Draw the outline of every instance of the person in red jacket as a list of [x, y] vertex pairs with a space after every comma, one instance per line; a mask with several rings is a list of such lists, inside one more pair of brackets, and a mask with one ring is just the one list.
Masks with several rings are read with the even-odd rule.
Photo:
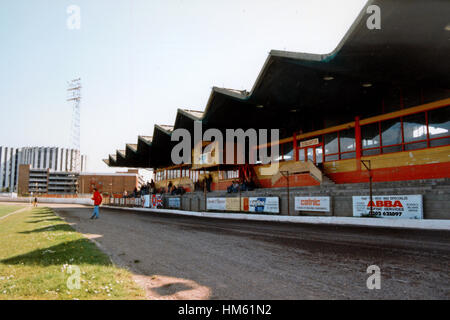
[[94, 201], [94, 206], [93, 217], [92, 215], [91, 219], [99, 219], [99, 207], [102, 203], [102, 199], [103, 200], [101, 195], [96, 188], [94, 188], [94, 192], [92, 200]]

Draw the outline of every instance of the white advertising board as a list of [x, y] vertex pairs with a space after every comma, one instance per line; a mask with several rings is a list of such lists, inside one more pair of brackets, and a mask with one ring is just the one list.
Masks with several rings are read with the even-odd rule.
[[319, 212], [330, 212], [331, 210], [330, 202], [330, 197], [296, 197], [295, 200], [295, 209], [296, 211]]
[[269, 213], [279, 213], [279, 198], [277, 197], [262, 197], [260, 198], [249, 198], [249, 212], [264, 213], [262, 212]]
[[207, 198], [207, 210], [222, 211], [237, 211], [257, 213], [279, 213], [279, 197], [271, 197], [269, 198], [265, 197], [255, 198], [257, 197], [252, 198], [242, 197], [240, 203], [239, 198]]
[[150, 195], [144, 195], [144, 207], [146, 208], [150, 208], [150, 203], [151, 205], [150, 199]]
[[[423, 219], [423, 199], [422, 195], [397, 195], [395, 196], [373, 196], [373, 201], [372, 205], [373, 209], [373, 216], [381, 218], [414, 219]], [[365, 217], [370, 216], [371, 205], [369, 196], [360, 197], [356, 195], [353, 199], [353, 215], [356, 217]]]
[[207, 201], [207, 210], [224, 211], [226, 210], [226, 198], [208, 198]]

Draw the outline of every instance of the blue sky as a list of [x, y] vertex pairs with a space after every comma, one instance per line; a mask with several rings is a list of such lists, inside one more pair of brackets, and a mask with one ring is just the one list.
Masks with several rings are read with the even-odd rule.
[[[229, 0], [225, 1], [205, 0], [168, 0], [164, 1], [138, 0], [3, 0], [0, 5], [0, 145], [19, 147], [24, 146], [68, 146], [70, 141], [71, 107], [65, 102], [67, 80], [80, 77], [83, 83], [81, 125], [81, 150], [89, 156], [88, 171], [111, 171], [100, 161], [127, 143], [136, 143], [138, 135], [152, 135], [154, 124], [174, 124], [177, 108], [185, 108], [203, 110], [213, 86], [250, 90], [271, 49], [317, 53], [327, 53], [335, 48], [365, 4], [366, 0], [271, 0]], [[69, 5], [78, 5], [81, 9], [81, 30], [68, 30], [66, 22], [69, 16], [66, 11]]]

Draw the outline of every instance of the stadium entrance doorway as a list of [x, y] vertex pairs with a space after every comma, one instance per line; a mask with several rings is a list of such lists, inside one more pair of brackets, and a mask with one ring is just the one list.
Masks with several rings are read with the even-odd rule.
[[299, 161], [310, 161], [314, 163], [316, 165], [322, 164], [324, 160], [323, 149], [323, 144], [318, 144], [320, 145], [311, 146], [299, 149]]

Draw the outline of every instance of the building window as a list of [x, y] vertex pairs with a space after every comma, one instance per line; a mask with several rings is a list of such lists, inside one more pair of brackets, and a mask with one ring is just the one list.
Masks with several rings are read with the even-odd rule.
[[381, 123], [383, 153], [390, 153], [402, 151], [402, 128], [401, 119], [398, 118], [394, 119], [383, 121]]
[[427, 140], [428, 132], [426, 122], [426, 118], [425, 113], [420, 113], [418, 114], [414, 114], [409, 116], [403, 117], [403, 130], [404, 134], [405, 150], [411, 150], [422, 149], [427, 147]]
[[158, 181], [164, 181], [165, 179], [165, 171], [163, 170], [164, 171], [160, 171], [156, 174], [158, 174], [158, 178], [157, 176]]
[[[356, 157], [356, 151], [355, 132], [354, 128], [349, 129], [324, 135], [325, 162], [335, 161], [347, 159], [352, 159]], [[316, 161], [318, 155], [316, 153]], [[321, 157], [320, 153], [318, 157]]]
[[446, 106], [448, 107], [432, 110], [428, 112], [428, 124], [430, 140], [430, 146], [433, 147], [437, 146], [450, 145], [450, 106]]
[[334, 133], [327, 134], [324, 136], [325, 150], [325, 160], [326, 162], [331, 161], [335, 161], [339, 160], [339, 138], [338, 131]]
[[341, 159], [352, 159], [356, 158], [356, 153], [355, 130], [353, 127], [352, 129], [344, 130], [339, 132], [340, 148]]
[[380, 154], [382, 149], [382, 154], [404, 151], [414, 150], [440, 146], [450, 145], [450, 107], [445, 107], [426, 112], [422, 112], [394, 119], [374, 123], [367, 125], [361, 127], [363, 150], [363, 156], [367, 156]]
[[381, 152], [380, 145], [381, 147], [380, 134], [380, 125], [378, 122], [361, 127], [362, 144], [363, 152], [363, 156], [367, 156], [380, 154]]
[[41, 150], [39, 150], [38, 153], [38, 157], [37, 166], [36, 168], [40, 169], [41, 167]]
[[316, 154], [316, 164], [322, 164], [324, 162], [323, 149], [322, 147], [318, 148], [315, 148]]
[[237, 170], [230, 170], [226, 171], [220, 171], [219, 176], [220, 180], [227, 180], [239, 178], [239, 171]]
[[193, 176], [193, 182], [198, 182], [199, 180], [199, 171], [194, 171], [192, 172]]
[[340, 132], [339, 134], [340, 140], [340, 152], [342, 153], [354, 151], [356, 150], [355, 136], [355, 132], [353, 128], [351, 129], [345, 130]]
[[287, 143], [280, 145], [280, 152], [282, 155], [282, 160], [287, 161], [295, 160], [294, 159], [294, 151], [293, 144], [294, 143], [291, 142]]

